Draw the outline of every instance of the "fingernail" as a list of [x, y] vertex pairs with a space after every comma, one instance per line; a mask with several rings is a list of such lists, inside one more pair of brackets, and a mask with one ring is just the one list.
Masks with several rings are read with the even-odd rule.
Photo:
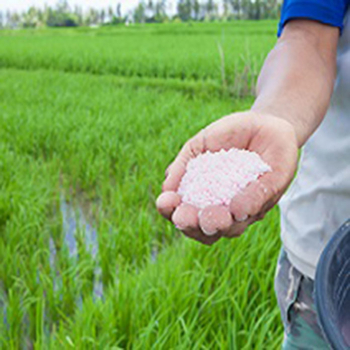
[[246, 215], [241, 216], [243, 217], [237, 218], [238, 217], [235, 218], [237, 222], [243, 222], [247, 220], [248, 219], [248, 215], [244, 214]]
[[208, 230], [201, 228], [203, 232], [206, 236], [212, 236], [216, 235], [218, 231], [217, 230], [213, 231]]

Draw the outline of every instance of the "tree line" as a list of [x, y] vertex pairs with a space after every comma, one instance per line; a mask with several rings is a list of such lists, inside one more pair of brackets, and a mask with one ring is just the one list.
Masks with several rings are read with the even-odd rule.
[[121, 3], [117, 3], [115, 7], [111, 7], [99, 10], [91, 8], [87, 11], [83, 11], [82, 7], [78, 6], [70, 7], [67, 0], [60, 0], [55, 7], [46, 6], [43, 8], [31, 7], [26, 11], [21, 12], [13, 11], [0, 12], [0, 28], [13, 28], [59, 27], [93, 26], [104, 25], [113, 25], [129, 23], [161, 23], [173, 21], [179, 21], [183, 22], [192, 21], [212, 21], [246, 19], [256, 20], [277, 18], [280, 10], [280, 0], [207, 0], [203, 1], [197, 0], [178, 0], [176, 4], [175, 12], [170, 13], [167, 0], [141, 0], [137, 6], [126, 14], [122, 14], [122, 7]]

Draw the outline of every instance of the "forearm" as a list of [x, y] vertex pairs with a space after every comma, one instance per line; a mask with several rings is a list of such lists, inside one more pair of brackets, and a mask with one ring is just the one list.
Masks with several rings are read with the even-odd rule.
[[334, 36], [337, 32], [329, 33], [327, 30], [326, 34], [334, 37], [329, 40], [329, 47], [325, 46], [312, 32], [304, 31], [299, 28], [295, 29], [291, 26], [285, 35], [271, 52], [266, 60], [258, 80], [257, 91], [257, 98], [252, 108], [254, 111], [271, 114], [289, 122], [294, 126], [299, 147], [303, 145], [323, 120], [328, 108], [333, 89], [336, 72], [336, 40]]

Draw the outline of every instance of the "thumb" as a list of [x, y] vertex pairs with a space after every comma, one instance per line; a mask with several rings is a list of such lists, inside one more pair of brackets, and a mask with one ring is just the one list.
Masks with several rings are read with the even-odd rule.
[[167, 169], [165, 174], [166, 178], [163, 184], [162, 190], [165, 191], [177, 191], [177, 190], [182, 178], [186, 171], [186, 166], [190, 159], [194, 158], [205, 151], [204, 147], [203, 130], [194, 137], [187, 142], [185, 144], [175, 159]]

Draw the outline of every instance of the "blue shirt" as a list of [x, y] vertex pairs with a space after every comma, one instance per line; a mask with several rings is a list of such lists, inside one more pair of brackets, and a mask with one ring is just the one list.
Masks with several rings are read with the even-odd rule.
[[340, 28], [342, 32], [344, 18], [348, 7], [350, 4], [350, 0], [284, 0], [278, 32], [278, 36], [280, 36], [283, 30], [284, 25], [291, 19], [300, 18], [315, 20], [325, 24]]

